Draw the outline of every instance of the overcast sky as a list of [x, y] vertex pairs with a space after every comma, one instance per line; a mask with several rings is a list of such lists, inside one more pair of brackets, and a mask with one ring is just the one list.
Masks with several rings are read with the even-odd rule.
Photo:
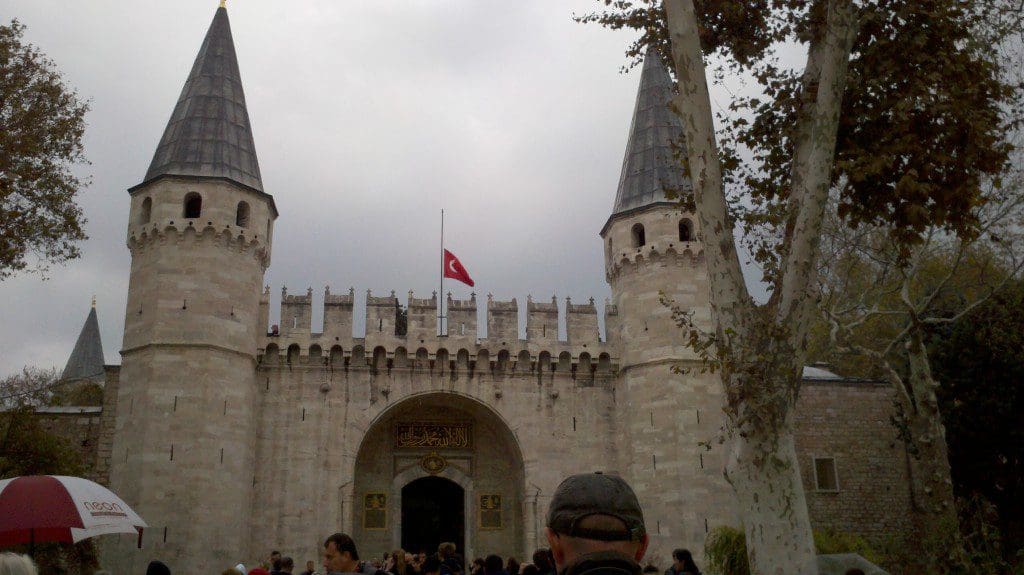
[[[571, 15], [601, 7], [595, 0], [309, 0], [305, 1], [229, 0], [228, 8], [265, 188], [281, 211], [275, 227], [272, 264], [266, 276], [276, 307], [283, 284], [293, 293], [314, 287], [315, 327], [325, 284], [336, 293], [355, 287], [359, 306], [368, 288], [380, 296], [394, 290], [403, 302], [409, 289], [424, 298], [439, 287], [439, 210], [445, 208], [446, 246], [457, 255], [477, 282], [478, 298], [518, 299], [523, 310], [526, 296], [604, 300], [610, 293], [604, 278], [601, 243], [597, 235], [612, 207], [640, 71], [622, 75], [623, 52], [633, 34], [573, 23]], [[5, 330], [0, 331], [0, 376], [26, 365], [63, 368], [95, 294], [106, 360], [118, 365], [130, 262], [125, 240], [129, 200], [126, 189], [141, 181], [216, 8], [217, 0], [2, 0], [0, 19], [18, 18], [27, 27], [26, 38], [53, 59], [67, 80], [91, 105], [85, 139], [92, 185], [79, 196], [89, 222], [81, 259], [51, 270], [48, 280], [25, 274], [0, 283]], [[471, 289], [449, 280], [444, 289], [467, 299]]]

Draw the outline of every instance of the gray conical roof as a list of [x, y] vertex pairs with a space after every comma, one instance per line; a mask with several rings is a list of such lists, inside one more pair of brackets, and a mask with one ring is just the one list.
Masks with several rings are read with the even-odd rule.
[[74, 348], [62, 373], [62, 380], [74, 380], [94, 378], [104, 376], [104, 357], [95, 306], [90, 311], [79, 335]]
[[682, 161], [685, 161], [685, 150], [678, 161], [674, 158], [672, 143], [682, 143], [683, 135], [681, 120], [668, 106], [673, 96], [673, 82], [659, 55], [653, 51], [649, 51], [645, 58], [634, 112], [612, 215], [658, 203], [671, 201], [665, 195], [665, 188], [677, 190], [690, 189], [690, 182], [684, 175]]
[[222, 7], [217, 10], [145, 177], [145, 181], [168, 175], [225, 178], [262, 192], [263, 187], [226, 8]]

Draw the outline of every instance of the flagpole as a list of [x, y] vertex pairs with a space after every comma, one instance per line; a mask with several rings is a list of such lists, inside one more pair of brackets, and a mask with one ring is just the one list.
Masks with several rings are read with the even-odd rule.
[[444, 229], [444, 210], [441, 208], [441, 262], [442, 260], [440, 283], [440, 290], [438, 295], [439, 303], [438, 311], [439, 327], [439, 335], [444, 335], [444, 290], [443, 286], [444, 280]]

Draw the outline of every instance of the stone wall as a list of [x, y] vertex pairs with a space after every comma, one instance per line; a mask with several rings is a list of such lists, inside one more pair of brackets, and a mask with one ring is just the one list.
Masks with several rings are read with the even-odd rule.
[[[877, 548], [906, 541], [913, 536], [910, 479], [906, 449], [889, 420], [893, 412], [893, 390], [885, 383], [804, 380], [796, 412], [796, 443], [810, 515], [815, 529], [831, 528], [847, 533], [863, 536]], [[815, 479], [814, 458], [834, 458], [837, 490], [818, 490]]]

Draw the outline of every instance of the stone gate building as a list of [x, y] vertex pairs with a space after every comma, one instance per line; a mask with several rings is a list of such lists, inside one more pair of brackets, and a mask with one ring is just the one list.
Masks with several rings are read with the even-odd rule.
[[[282, 294], [280, 329], [268, 333], [270, 289], [263, 289], [278, 213], [273, 196], [263, 188], [226, 9], [217, 11], [143, 182], [129, 190], [128, 246], [132, 257], [121, 366], [107, 368], [104, 407], [86, 413], [96, 437], [100, 476], [150, 523], [138, 550], [135, 537], [112, 538], [103, 559], [118, 573], [141, 573], [150, 559], [160, 558], [176, 572], [217, 572], [241, 559], [263, 558], [272, 546], [302, 561], [317, 557], [325, 536], [338, 530], [352, 533], [366, 558], [394, 548], [433, 549], [441, 540], [453, 540], [468, 558], [490, 553], [523, 558], [544, 544], [544, 516], [553, 491], [565, 475], [589, 470], [621, 474], [632, 484], [645, 508], [651, 558], [664, 568], [673, 547], [700, 549], [710, 528], [740, 523], [723, 471], [723, 450], [698, 445], [715, 438], [722, 424], [720, 387], [712, 376], [672, 371], [699, 365], [660, 299], [661, 292], [694, 311], [697, 322], [709, 322], [707, 278], [696, 221], [666, 197], [664, 190], [688, 186], [670, 146], [682, 134], [678, 118], [667, 109], [672, 80], [656, 57], [645, 61], [619, 183], [607, 185], [612, 211], [600, 231], [612, 299], [603, 306], [606, 337], [600, 338], [596, 303], [565, 301], [566, 339], [558, 338], [559, 310], [556, 300], [525, 300], [526, 338], [520, 339], [519, 301], [446, 299], [447, 333], [439, 335], [437, 295], [427, 298], [366, 295], [365, 337], [353, 337], [354, 292], [325, 293], [322, 332], [311, 332], [312, 293]], [[908, 530], [910, 495], [905, 452], [888, 423], [892, 393], [882, 384], [846, 380], [809, 368], [798, 412], [798, 445], [813, 523], [871, 537]], [[477, 305], [486, 306], [486, 326], [477, 326]], [[43, 414], [54, 420], [74, 413]]]

